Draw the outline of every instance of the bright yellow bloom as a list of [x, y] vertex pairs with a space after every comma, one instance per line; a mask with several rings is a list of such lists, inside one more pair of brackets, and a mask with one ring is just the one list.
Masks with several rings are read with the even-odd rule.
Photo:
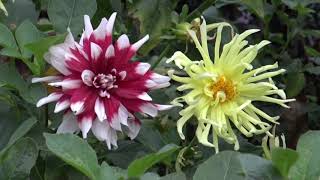
[[[179, 51], [174, 54], [167, 62], [174, 61], [176, 65], [187, 73], [188, 77], [181, 77], [174, 74], [173, 69], [168, 72], [172, 79], [183, 84], [176, 89], [182, 91], [189, 91], [186, 95], [177, 98], [171, 103], [175, 105], [183, 106], [182, 101], [189, 105], [179, 113], [182, 117], [177, 121], [177, 129], [181, 138], [185, 139], [182, 129], [184, 124], [193, 116], [197, 117], [198, 123], [196, 134], [199, 142], [207, 146], [214, 147], [218, 153], [218, 137], [222, 138], [230, 144], [235, 144], [234, 149], [239, 150], [239, 144], [236, 136], [231, 127], [236, 127], [241, 133], [248, 137], [258, 134], [266, 133], [271, 136], [269, 130], [272, 126], [260, 119], [265, 119], [275, 124], [279, 117], [272, 117], [259, 109], [252, 104], [253, 101], [261, 101], [273, 103], [289, 108], [285, 103], [287, 102], [294, 101], [294, 99], [287, 99], [283, 90], [277, 88], [271, 78], [284, 72], [284, 69], [274, 70], [278, 68], [278, 64], [268, 65], [254, 69], [251, 64], [260, 49], [271, 42], [264, 40], [257, 44], [247, 46], [249, 42], [244, 39], [250, 35], [260, 30], [252, 29], [246, 31], [241, 34], [236, 34], [229, 43], [225, 44], [222, 50], [220, 48], [222, 32], [223, 28], [230, 25], [226, 23], [215, 23], [207, 26], [204, 19], [200, 27], [199, 41], [197, 35], [194, 31], [190, 30], [188, 32], [202, 57], [201, 61], [192, 61], [186, 55]], [[217, 29], [214, 51], [214, 62], [210, 59], [207, 42], [207, 31]], [[213, 140], [208, 141], [208, 136], [211, 131]], [[276, 98], [275, 95], [279, 95], [280, 99]]]

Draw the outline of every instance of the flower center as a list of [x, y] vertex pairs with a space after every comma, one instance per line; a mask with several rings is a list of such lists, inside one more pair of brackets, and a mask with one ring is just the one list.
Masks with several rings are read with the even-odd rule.
[[116, 69], [112, 69], [110, 73], [108, 74], [101, 73], [96, 75], [90, 70], [87, 69], [82, 72], [81, 76], [83, 83], [87, 85], [88, 86], [98, 89], [99, 94], [101, 97], [105, 97], [110, 98], [110, 92], [109, 90], [114, 88], [118, 88], [118, 85], [115, 84], [117, 80], [120, 81], [124, 80], [126, 78], [127, 74], [127, 72], [126, 71], [122, 71], [118, 73]]
[[117, 86], [118, 85], [114, 85], [114, 84], [116, 81], [116, 76], [114, 76], [110, 74], [106, 75], [104, 74], [100, 74], [96, 75], [93, 79], [93, 83], [94, 87], [99, 88], [106, 89], [108, 90], [113, 88]]
[[217, 80], [217, 81], [213, 83], [209, 86], [209, 90], [210, 90], [213, 96], [216, 100], [217, 101], [221, 102], [225, 102], [233, 99], [236, 95], [236, 88], [231, 80], [226, 79], [225, 76], [220, 76]]

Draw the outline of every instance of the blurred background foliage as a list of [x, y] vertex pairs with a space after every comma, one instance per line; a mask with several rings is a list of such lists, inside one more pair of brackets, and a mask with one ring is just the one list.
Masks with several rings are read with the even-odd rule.
[[[64, 180], [83, 179], [138, 179], [200, 179], [317, 179], [320, 174], [320, 156], [316, 153], [320, 151], [320, 131], [311, 131], [305, 134], [308, 130], [320, 130], [319, 90], [320, 86], [320, 0], [314, 0], [100, 0], [1, 0], [0, 5], [0, 126], [1, 131], [0, 142], [0, 179]], [[278, 86], [285, 89], [288, 97], [297, 99], [290, 104], [291, 109], [284, 109], [274, 105], [259, 104], [260, 108], [272, 115], [281, 114], [280, 124], [273, 133], [278, 136], [284, 133], [286, 145], [277, 138], [266, 140], [261, 136], [247, 139], [239, 135], [240, 152], [233, 152], [232, 146], [220, 141], [220, 149], [224, 151], [216, 155], [213, 149], [201, 146], [193, 137], [196, 125], [193, 121], [185, 129], [187, 137], [186, 141], [181, 141], [176, 131], [175, 124], [178, 117], [178, 108], [165, 112], [153, 120], [143, 116], [143, 126], [137, 138], [133, 141], [120, 137], [118, 149], [108, 151], [105, 144], [90, 137], [85, 141], [74, 135], [52, 135], [61, 121], [61, 114], [53, 114], [53, 104], [37, 110], [35, 104], [39, 98], [45, 96], [50, 89], [42, 84], [31, 84], [31, 77], [54, 74], [52, 68], [43, 60], [43, 56], [50, 46], [63, 41], [68, 27], [78, 40], [83, 28], [83, 14], [89, 14], [95, 27], [100, 23], [101, 18], [107, 17], [114, 11], [118, 12], [114, 34], [115, 38], [126, 32], [132, 43], [147, 34], [151, 37], [133, 60], [148, 61], [156, 71], [163, 74], [173, 67], [164, 62], [177, 50], [185, 52], [193, 59], [200, 59], [198, 54], [186, 32], [186, 28], [197, 30], [200, 22], [194, 19], [203, 16], [208, 24], [223, 21], [230, 23], [238, 33], [254, 28], [262, 30], [248, 39], [251, 45], [265, 39], [273, 42], [260, 52], [253, 66], [257, 66], [278, 62], [280, 67], [287, 70], [286, 74], [275, 79]], [[152, 96], [157, 103], [168, 103], [179, 94], [173, 82], [169, 89], [153, 91]], [[230, 32], [226, 31], [222, 42], [230, 41]], [[213, 40], [208, 43], [212, 50]], [[214, 31], [211, 35], [214, 40]]]

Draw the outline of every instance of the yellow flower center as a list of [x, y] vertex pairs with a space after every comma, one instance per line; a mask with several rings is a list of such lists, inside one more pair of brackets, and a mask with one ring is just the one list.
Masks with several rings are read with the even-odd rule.
[[217, 99], [218, 97], [219, 102], [225, 102], [233, 99], [236, 95], [236, 88], [233, 82], [225, 77], [226, 76], [220, 76], [217, 80], [217, 81], [211, 84], [209, 88], [212, 93], [214, 98]]

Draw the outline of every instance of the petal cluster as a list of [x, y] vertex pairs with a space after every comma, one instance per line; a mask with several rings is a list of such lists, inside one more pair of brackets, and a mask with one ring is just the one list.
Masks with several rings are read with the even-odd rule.
[[[218, 137], [222, 138], [229, 143], [235, 145], [235, 150], [239, 149], [239, 144], [233, 129], [234, 126], [245, 136], [250, 137], [256, 134], [266, 133], [270, 135], [269, 130], [272, 126], [262, 120], [263, 119], [273, 123], [277, 123], [278, 116], [272, 117], [267, 114], [252, 104], [255, 101], [260, 101], [278, 104], [286, 108], [289, 108], [285, 103], [295, 99], [287, 99], [283, 90], [279, 89], [272, 80], [273, 77], [286, 71], [283, 69], [277, 70], [278, 64], [267, 65], [254, 69], [251, 63], [257, 55], [259, 50], [270, 42], [265, 40], [253, 45], [249, 45], [245, 38], [250, 35], [259, 31], [256, 29], [251, 29], [239, 34], [234, 35], [230, 42], [221, 47], [222, 30], [226, 27], [230, 26], [233, 35], [232, 27], [226, 23], [218, 23], [207, 25], [204, 19], [201, 25], [199, 34], [192, 30], [187, 31], [189, 34], [202, 57], [201, 61], [192, 61], [186, 55], [179, 51], [174, 54], [167, 62], [174, 62], [176, 66], [185, 71], [186, 76], [182, 76], [175, 75], [173, 70], [169, 71], [170, 78], [183, 84], [177, 88], [180, 91], [186, 91], [186, 94], [173, 100], [172, 104], [182, 106], [188, 104], [180, 113], [181, 117], [177, 123], [177, 129], [182, 139], [185, 139], [182, 128], [184, 124], [193, 116], [197, 117], [198, 123], [196, 134], [199, 142], [207, 146], [215, 147], [217, 153], [218, 151]], [[214, 47], [214, 60], [212, 61], [209, 54], [207, 40], [207, 31], [216, 29], [216, 35]], [[212, 140], [208, 140], [210, 134], [212, 134]]]
[[172, 107], [165, 105], [154, 104], [151, 97], [147, 93], [148, 91], [169, 86], [169, 77], [152, 72], [148, 63], [136, 62], [130, 61], [137, 51], [148, 39], [148, 35], [133, 44], [130, 43], [127, 35], [123, 34], [113, 43], [112, 36], [112, 31], [116, 16], [114, 12], [108, 20], [104, 17], [99, 26], [94, 30], [88, 16], [84, 16], [84, 20], [85, 28], [79, 43], [75, 41], [70, 32], [66, 38], [65, 42], [51, 47], [45, 58], [60, 74], [56, 76], [51, 76], [39, 78], [33, 78], [33, 82], [48, 82], [48, 85], [56, 87], [56, 91], [38, 101], [37, 106], [39, 107], [47, 103], [57, 101], [54, 112], [57, 113], [63, 111], [65, 112], [62, 122], [56, 133], [73, 133], [81, 130], [85, 139], [90, 129], [96, 138], [107, 143], [108, 147], [117, 146], [117, 131], [123, 131], [132, 139], [136, 137], [140, 128], [140, 122], [135, 115], [137, 113], [147, 114], [153, 117], [157, 115], [158, 111]]

